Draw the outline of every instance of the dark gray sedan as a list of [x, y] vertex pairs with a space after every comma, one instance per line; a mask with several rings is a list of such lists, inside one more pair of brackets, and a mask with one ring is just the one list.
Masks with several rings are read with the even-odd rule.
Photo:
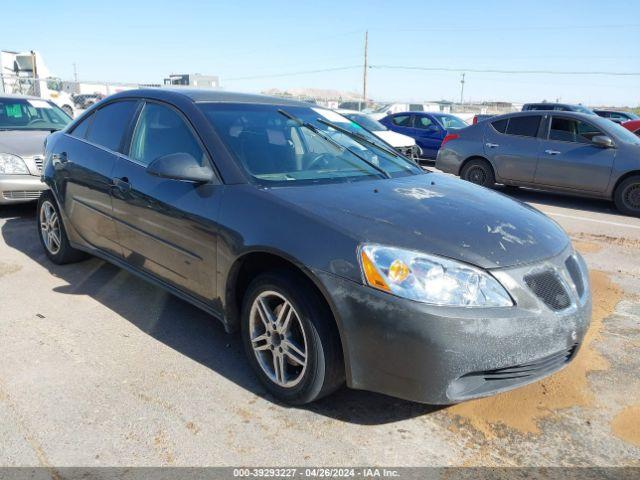
[[123, 92], [103, 101], [47, 141], [44, 179], [51, 189], [39, 200], [38, 233], [49, 260], [60, 264], [79, 260], [90, 252], [172, 292], [218, 318], [229, 332], [240, 330], [249, 362], [264, 385], [277, 400], [302, 404], [324, 396], [343, 384], [423, 402], [446, 404], [495, 393], [535, 381], [564, 367], [577, 353], [590, 321], [591, 299], [586, 266], [560, 227], [536, 210], [475, 185], [446, 176], [427, 173], [368, 133], [342, 128], [348, 120], [334, 112], [313, 105], [281, 99], [224, 92], [156, 89]]
[[496, 182], [509, 185], [530, 187], [570, 194], [613, 200], [620, 211], [629, 215], [640, 216], [640, 138], [619, 125], [597, 116], [573, 112], [522, 112], [499, 116], [492, 120], [479, 123], [448, 136], [438, 154], [436, 167], [442, 171], [455, 174], [466, 180], [487, 187], [492, 187]]

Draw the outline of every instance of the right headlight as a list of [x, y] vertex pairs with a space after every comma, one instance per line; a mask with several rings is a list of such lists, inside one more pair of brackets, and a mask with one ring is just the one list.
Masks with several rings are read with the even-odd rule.
[[29, 171], [25, 163], [21, 157], [11, 154], [4, 153], [0, 153], [0, 174], [29, 174]]
[[434, 305], [472, 307], [508, 307], [514, 304], [510, 296], [502, 285], [486, 271], [469, 265], [446, 258], [420, 252], [373, 244], [366, 244], [361, 247], [360, 260], [365, 279], [369, 286], [409, 299]]

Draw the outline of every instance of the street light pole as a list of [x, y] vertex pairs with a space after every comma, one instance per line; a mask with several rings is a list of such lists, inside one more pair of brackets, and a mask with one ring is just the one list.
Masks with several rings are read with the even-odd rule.
[[462, 73], [461, 76], [461, 82], [460, 80], [461, 85], [460, 104], [463, 105], [464, 103], [464, 91], [465, 77], [465, 73]]

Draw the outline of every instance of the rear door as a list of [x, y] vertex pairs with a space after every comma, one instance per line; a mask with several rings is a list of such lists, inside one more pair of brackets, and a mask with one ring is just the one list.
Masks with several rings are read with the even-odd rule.
[[533, 113], [528, 115], [505, 118], [486, 123], [484, 152], [495, 167], [498, 179], [525, 183], [533, 183], [538, 159], [540, 126], [543, 115], [531, 112]]
[[64, 135], [54, 146], [51, 155], [54, 166], [54, 183], [60, 204], [74, 231], [88, 244], [114, 256], [122, 256], [112, 216], [113, 212], [110, 193], [112, 172], [136, 107], [136, 100], [122, 100], [110, 103], [102, 107], [77, 125], [70, 133]]
[[183, 114], [171, 105], [154, 101], [146, 101], [140, 110], [126, 153], [118, 158], [113, 174], [115, 186], [113, 193], [114, 215], [117, 230], [125, 259], [131, 265], [206, 301], [211, 300], [215, 296], [216, 274], [216, 254], [218, 229], [216, 221], [223, 187], [219, 182], [201, 184], [158, 177], [147, 173], [146, 167], [156, 158], [174, 153], [188, 153], [201, 162], [211, 161], [194, 128]]
[[590, 192], [604, 193], [608, 185], [613, 166], [616, 150], [612, 148], [602, 148], [593, 144], [591, 140], [595, 135], [607, 135], [591, 123], [559, 113], [555, 113], [550, 116], [545, 137], [540, 141], [538, 166], [535, 177], [535, 183], [545, 186], [561, 187]]

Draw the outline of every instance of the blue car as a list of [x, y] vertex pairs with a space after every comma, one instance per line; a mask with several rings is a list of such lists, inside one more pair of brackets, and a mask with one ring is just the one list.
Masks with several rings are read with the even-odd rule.
[[416, 112], [404, 112], [389, 115], [379, 121], [393, 131], [412, 137], [421, 148], [423, 153], [421, 159], [435, 160], [439, 149], [443, 141], [447, 134], [454, 130], [458, 130], [469, 126], [463, 121], [454, 115], [442, 113]]

